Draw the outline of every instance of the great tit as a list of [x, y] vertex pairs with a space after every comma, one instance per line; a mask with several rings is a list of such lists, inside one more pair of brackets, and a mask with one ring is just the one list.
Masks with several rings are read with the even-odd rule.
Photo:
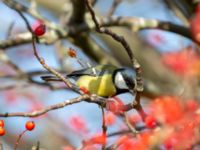
[[[91, 94], [95, 94], [102, 97], [111, 97], [122, 93], [129, 92], [133, 93], [133, 90], [135, 86], [135, 82], [134, 77], [135, 79], [135, 73], [133, 69], [127, 68], [118, 68], [114, 66], [110, 65], [99, 65], [95, 67], [91, 67], [75, 71], [65, 76], [68, 78], [74, 78], [78, 87], [82, 87], [89, 91]], [[42, 76], [41, 78], [46, 81], [61, 81], [61, 80], [54, 76]]]

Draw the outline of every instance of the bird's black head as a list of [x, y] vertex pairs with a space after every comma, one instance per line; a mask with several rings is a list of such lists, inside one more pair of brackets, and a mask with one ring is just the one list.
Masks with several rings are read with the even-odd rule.
[[116, 87], [119, 91], [122, 90], [120, 91], [128, 92], [128, 91], [132, 93], [133, 93], [133, 90], [135, 86], [135, 71], [133, 69], [129, 68], [120, 68], [122, 69], [117, 69], [115, 73], [114, 74], [114, 83]]

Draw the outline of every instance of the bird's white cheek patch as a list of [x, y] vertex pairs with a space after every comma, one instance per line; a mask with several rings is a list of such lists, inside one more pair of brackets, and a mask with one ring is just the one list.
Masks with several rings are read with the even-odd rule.
[[120, 89], [128, 89], [128, 87], [121, 73], [119, 71], [116, 75], [115, 80], [115, 85]]

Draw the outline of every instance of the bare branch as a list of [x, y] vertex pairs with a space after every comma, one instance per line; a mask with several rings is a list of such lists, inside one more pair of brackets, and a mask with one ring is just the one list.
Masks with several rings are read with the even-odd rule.
[[22, 112], [8, 113], [0, 114], [0, 117], [37, 117], [45, 114], [50, 111], [62, 108], [66, 106], [81, 102], [82, 101], [83, 101], [90, 98], [88, 95], [83, 95], [81, 96], [80, 96], [76, 98], [70, 99], [72, 100], [67, 100], [57, 104], [48, 106], [45, 108], [38, 110], [28, 113]]
[[[160, 20], [153, 19], [149, 19], [133, 17], [111, 17], [107, 18], [101, 18], [101, 25], [102, 27], [115, 26], [120, 26], [129, 27], [129, 29], [135, 32], [145, 29], [158, 29], [176, 33], [192, 40], [192, 37], [190, 33], [189, 28], [179, 25], [174, 24], [170, 22], [158, 21]], [[62, 35], [58, 34], [55, 30], [56, 36], [53, 33], [53, 36], [50, 32], [46, 32], [47, 36], [42, 37], [38, 42], [41, 43], [48, 44], [52, 44], [61, 39], [64, 39], [69, 37], [69, 35], [75, 35], [82, 32], [86, 32], [94, 29], [96, 27], [92, 24], [93, 25], [80, 24], [75, 27], [71, 27], [69, 31], [65, 31]], [[15, 46], [31, 43], [32, 38], [30, 34], [24, 33], [25, 34], [20, 34], [15, 37], [2, 41], [0, 41], [0, 48], [2, 49], [9, 48]]]

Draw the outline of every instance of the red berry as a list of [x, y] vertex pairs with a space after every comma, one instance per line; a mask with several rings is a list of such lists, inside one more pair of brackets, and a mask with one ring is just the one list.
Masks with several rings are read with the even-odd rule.
[[165, 150], [170, 150], [174, 149], [174, 147], [178, 142], [177, 138], [173, 137], [172, 137], [168, 139], [167, 139], [164, 144], [164, 147], [167, 149]]
[[71, 48], [69, 48], [68, 51], [68, 55], [73, 58], [76, 58], [77, 55], [75, 50]]
[[40, 21], [39, 21], [34, 25], [33, 29], [34, 27], [34, 34], [37, 36], [41, 36], [45, 34], [46, 30], [46, 26]]
[[151, 117], [150, 115], [145, 118], [145, 123], [147, 128], [154, 128], [155, 127], [157, 123], [156, 124], [156, 120], [152, 115]]
[[27, 130], [32, 131], [35, 127], [35, 123], [33, 121], [29, 121], [25, 123], [27, 124], [25, 126]]
[[4, 120], [0, 120], [0, 127], [2, 127], [3, 129], [4, 125]]
[[6, 131], [3, 127], [0, 127], [0, 136], [1, 136], [5, 135]]

